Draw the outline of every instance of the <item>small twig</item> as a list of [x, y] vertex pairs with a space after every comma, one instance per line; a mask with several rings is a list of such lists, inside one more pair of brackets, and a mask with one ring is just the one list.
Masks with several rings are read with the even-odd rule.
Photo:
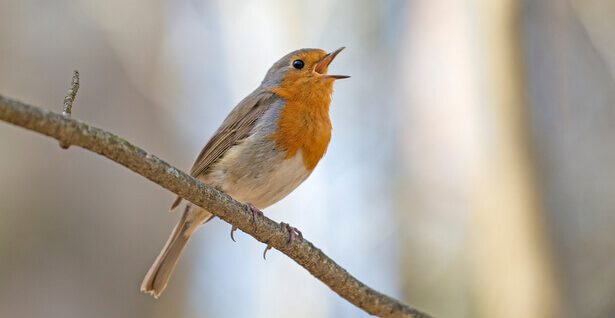
[[72, 106], [74, 101], [75, 101], [78, 90], [80, 85], [79, 82], [79, 71], [75, 70], [72, 78], [71, 85], [64, 99], [64, 106], [62, 115], [70, 118], [72, 113]]
[[[64, 99], [64, 105], [62, 115], [67, 118], [70, 118], [72, 114], [72, 107], [79, 89], [79, 71], [75, 70], [72, 78], [71, 85]], [[70, 144], [60, 141], [60, 147], [64, 149], [69, 148]]]

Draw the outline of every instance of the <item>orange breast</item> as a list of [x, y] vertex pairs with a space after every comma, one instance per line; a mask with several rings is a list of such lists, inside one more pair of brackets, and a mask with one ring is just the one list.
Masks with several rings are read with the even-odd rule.
[[285, 100], [285, 105], [281, 111], [276, 132], [271, 136], [275, 141], [278, 148], [286, 151], [286, 157], [291, 158], [300, 150], [302, 150], [303, 160], [307, 170], [313, 170], [326, 151], [331, 135], [331, 125], [329, 115], [329, 106], [333, 83], [321, 81], [313, 78], [300, 78], [290, 79], [286, 78], [279, 87], [272, 89], [273, 92]]

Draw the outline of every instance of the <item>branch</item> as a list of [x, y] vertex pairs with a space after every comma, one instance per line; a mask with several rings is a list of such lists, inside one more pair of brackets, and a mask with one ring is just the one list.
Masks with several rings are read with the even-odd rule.
[[376, 291], [359, 281], [307, 240], [296, 240], [291, 244], [287, 244], [288, 232], [282, 229], [280, 225], [267, 217], [256, 218], [256, 227], [253, 223], [252, 214], [246, 206], [236, 201], [226, 194], [206, 185], [155, 156], [132, 144], [118, 136], [74, 119], [11, 99], [0, 95], [0, 120], [55, 138], [63, 145], [75, 145], [107, 157], [168, 190], [203, 208], [255, 238], [259, 241], [270, 245], [285, 254], [307, 270], [315, 277], [331, 288], [336, 293], [356, 306], [373, 315], [384, 317], [411, 317], [416, 318], [429, 316], [393, 298]]

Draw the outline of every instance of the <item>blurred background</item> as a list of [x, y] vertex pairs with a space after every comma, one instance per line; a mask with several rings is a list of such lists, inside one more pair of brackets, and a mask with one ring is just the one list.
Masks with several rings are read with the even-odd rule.
[[[0, 0], [0, 93], [59, 112], [74, 69], [81, 71], [81, 86], [72, 116], [120, 135], [186, 171], [199, 151], [233, 106], [259, 84], [270, 65], [285, 54], [300, 47], [319, 47], [328, 51], [347, 46], [332, 65], [332, 72], [352, 75], [352, 79], [336, 82], [331, 110], [333, 137], [327, 154], [311, 177], [288, 197], [264, 212], [271, 218], [298, 226], [306, 237], [366, 284], [439, 317], [615, 317], [615, 76], [615, 1], [606, 0], [465, 0], [324, 1], [121, 0]], [[229, 239], [230, 225], [216, 219], [198, 232], [185, 253], [166, 292], [156, 301], [138, 291], [142, 279], [180, 215], [166, 213], [174, 195], [111, 161], [74, 147], [64, 152], [51, 139], [0, 122], [0, 317], [367, 317], [282, 254], [272, 250], [265, 262], [261, 256], [264, 245], [238, 231], [236, 244]]]

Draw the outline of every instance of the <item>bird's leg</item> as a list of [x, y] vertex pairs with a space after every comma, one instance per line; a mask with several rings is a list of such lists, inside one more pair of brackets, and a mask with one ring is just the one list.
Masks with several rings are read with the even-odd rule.
[[[256, 223], [256, 219], [257, 217], [261, 217], [264, 215], [262, 211], [258, 210], [255, 206], [250, 203], [246, 203], [246, 205], [250, 211], [252, 215], [252, 221], [255, 231], [257, 228]], [[231, 239], [235, 242], [236, 242], [234, 238], [234, 233], [238, 228], [234, 225], [233, 225], [230, 233]]]
[[287, 242], [287, 246], [290, 246], [297, 237], [301, 242], [303, 239], [302, 232], [296, 228], [291, 226], [287, 223], [281, 222], [281, 225], [283, 229], [287, 230], [289, 234], [289, 238]]

